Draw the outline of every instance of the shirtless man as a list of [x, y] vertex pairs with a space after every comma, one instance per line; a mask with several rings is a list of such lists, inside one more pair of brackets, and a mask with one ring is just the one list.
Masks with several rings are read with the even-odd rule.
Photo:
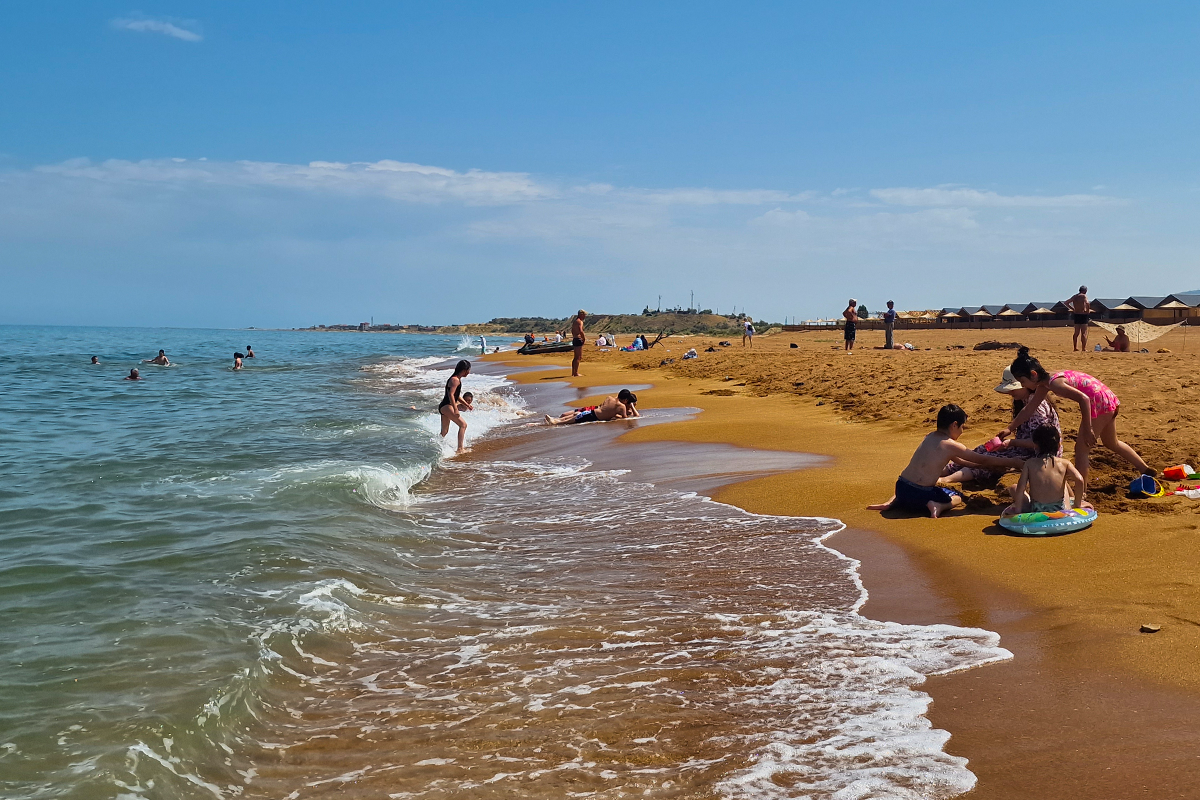
[[243, 367], [243, 358], [250, 357], [247, 355], [245, 355], [239, 352], [234, 352], [234, 364], [232, 368], [235, 371], [241, 370]]
[[166, 356], [164, 350], [160, 349], [157, 356], [155, 358], [147, 360], [143, 360], [143, 363], [153, 364], [163, 366], [170, 366], [170, 362]]
[[552, 425], [565, 424], [572, 424], [639, 417], [640, 415], [636, 407], [637, 399], [636, 395], [627, 389], [623, 389], [615, 396], [608, 396], [600, 406], [594, 406], [576, 409], [566, 412], [557, 418], [546, 415], [545, 419], [547, 423]]
[[247, 345], [246, 348], [246, 352], [244, 356], [246, 358], [256, 358], [255, 354], [251, 346]]
[[100, 363], [98, 358], [97, 356], [93, 356], [91, 357], [91, 361], [90, 363], [94, 365], [98, 365]]
[[857, 301], [853, 298], [849, 299], [847, 308], [843, 312], [843, 316], [845, 320], [844, 333], [844, 351], [852, 355], [856, 337], [856, 325], [859, 320], [857, 309]]
[[958, 405], [948, 404], [940, 409], [937, 416], [937, 430], [926, 435], [897, 481], [894, 495], [887, 503], [871, 505], [867, 509], [883, 511], [893, 509], [915, 513], [928, 513], [934, 520], [947, 511], [964, 507], [964, 501], [959, 493], [936, 485], [945, 467], [952, 459], [959, 463], [1005, 469], [1021, 469], [1025, 462], [1016, 458], [1003, 458], [977, 453], [958, 442], [966, 426], [967, 414]]
[[584, 321], [587, 316], [587, 312], [581, 308], [572, 322], [571, 329], [573, 351], [572, 370], [572, 377], [576, 377], [580, 376], [579, 369], [583, 348], [586, 343], [584, 332]]
[[1073, 341], [1073, 350], [1087, 351], [1088, 327], [1090, 310], [1090, 303], [1087, 297], [1088, 287], [1082, 284], [1077, 293], [1065, 302], [1072, 314], [1074, 328]]
[[130, 374], [123, 379], [128, 380], [136, 381], [141, 379], [139, 372], [136, 368], [130, 370]]

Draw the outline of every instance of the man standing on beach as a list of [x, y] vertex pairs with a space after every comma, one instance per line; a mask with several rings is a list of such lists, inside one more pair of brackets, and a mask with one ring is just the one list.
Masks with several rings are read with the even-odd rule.
[[885, 349], [890, 350], [894, 349], [894, 327], [897, 313], [894, 309], [894, 302], [890, 299], [887, 303], [887, 310], [883, 313], [883, 317], [885, 333]]
[[744, 329], [742, 341], [743, 347], [747, 347], [747, 342], [749, 342], [749, 346], [752, 350], [753, 344], [753, 338], [755, 331], [751, 320], [747, 318], [744, 322]]
[[1073, 341], [1073, 350], [1087, 351], [1088, 328], [1090, 311], [1090, 303], [1087, 297], [1088, 287], [1082, 284], [1077, 293], [1065, 302], [1072, 314], [1074, 328]]
[[571, 330], [572, 336], [573, 357], [572, 364], [572, 377], [580, 377], [579, 368], [581, 360], [583, 347], [586, 342], [584, 331], [584, 321], [587, 316], [587, 312], [581, 308], [572, 322]]
[[845, 352], [852, 354], [856, 335], [856, 325], [858, 318], [856, 307], [858, 302], [852, 298], [848, 301], [848, 307], [844, 310], [843, 315], [845, 320], [844, 333]]

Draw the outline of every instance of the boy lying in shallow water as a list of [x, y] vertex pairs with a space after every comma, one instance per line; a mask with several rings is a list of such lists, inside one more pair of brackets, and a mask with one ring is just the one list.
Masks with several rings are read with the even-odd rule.
[[580, 423], [637, 417], [640, 415], [636, 407], [637, 399], [636, 395], [627, 389], [623, 389], [615, 396], [608, 396], [601, 405], [569, 410], [555, 419], [546, 414], [546, 422], [551, 425]]
[[1023, 467], [1023, 460], [1015, 458], [1003, 458], [977, 453], [958, 442], [965, 428], [967, 415], [961, 408], [949, 403], [940, 409], [937, 416], [937, 430], [926, 435], [897, 481], [895, 494], [887, 503], [871, 505], [867, 509], [881, 511], [893, 509], [915, 513], [928, 513], [935, 519], [946, 511], [963, 507], [964, 502], [960, 493], [936, 485], [946, 465], [953, 459], [965, 464], [1005, 469]]

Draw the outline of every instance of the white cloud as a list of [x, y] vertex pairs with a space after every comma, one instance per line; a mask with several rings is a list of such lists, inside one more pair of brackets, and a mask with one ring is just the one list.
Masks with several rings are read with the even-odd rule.
[[872, 189], [869, 196], [891, 205], [914, 206], [989, 207], [1028, 207], [1033, 208], [1080, 207], [1116, 205], [1124, 202], [1120, 199], [1101, 195], [1089, 194], [1079, 194], [1052, 196], [1028, 195], [1002, 195], [994, 192], [954, 186], [940, 186], [931, 188], [896, 188]]
[[166, 20], [159, 20], [143, 18], [118, 18], [111, 21], [112, 27], [122, 30], [126, 30], [144, 33], [157, 33], [189, 42], [200, 42], [204, 38], [201, 34], [182, 26], [196, 27], [193, 22], [179, 21], [179, 25]]

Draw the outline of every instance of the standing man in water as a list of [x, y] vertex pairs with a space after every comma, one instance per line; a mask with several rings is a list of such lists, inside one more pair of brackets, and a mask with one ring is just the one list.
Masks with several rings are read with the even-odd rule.
[[1074, 328], [1073, 341], [1073, 350], [1087, 351], [1088, 326], [1090, 317], [1090, 303], [1087, 297], [1088, 287], [1085, 285], [1081, 285], [1078, 292], [1065, 302], [1072, 314]]
[[480, 334], [479, 340], [480, 338], [481, 355], [486, 354], [487, 350], [486, 340], [484, 336]]
[[246, 358], [254, 358], [255, 355], [251, 346], [247, 345], [246, 348], [246, 352], [244, 356]]
[[153, 364], [163, 366], [170, 366], [170, 362], [166, 356], [164, 350], [160, 349], [157, 356], [152, 359], [144, 360], [143, 363]]
[[584, 331], [584, 321], [587, 316], [587, 312], [581, 308], [572, 322], [571, 328], [573, 352], [572, 369], [572, 377], [580, 377], [579, 369], [583, 348], [586, 343]]

